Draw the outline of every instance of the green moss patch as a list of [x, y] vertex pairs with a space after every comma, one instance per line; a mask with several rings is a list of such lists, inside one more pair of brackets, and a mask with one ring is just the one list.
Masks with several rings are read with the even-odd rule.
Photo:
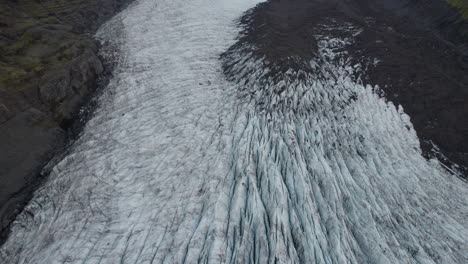
[[453, 6], [459, 9], [462, 16], [464, 20], [468, 20], [468, 0], [447, 0], [448, 3]]
[[0, 35], [0, 87], [17, 91], [28, 88], [39, 81], [42, 76], [48, 72], [61, 68], [79, 56], [78, 46], [82, 44], [79, 36], [71, 34], [72, 26], [63, 21], [69, 19], [68, 15], [72, 14], [91, 2], [84, 0], [76, 0], [72, 1], [62, 0], [46, 0], [42, 1], [28, 0], [20, 0], [14, 3], [0, 5], [0, 26], [3, 25]]
[[21, 68], [17, 68], [7, 65], [0, 65], [0, 84], [8, 89], [16, 90], [17, 91], [22, 90], [30, 86], [30, 80], [35, 77], [35, 73], [27, 72]]

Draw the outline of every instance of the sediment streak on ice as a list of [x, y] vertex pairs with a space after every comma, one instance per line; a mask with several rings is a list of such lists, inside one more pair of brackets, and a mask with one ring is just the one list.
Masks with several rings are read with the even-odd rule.
[[253, 0], [231, 1], [191, 0], [153, 1], [141, 0], [100, 30], [101, 38], [112, 38], [112, 28], [124, 26], [120, 41], [124, 55], [93, 119], [89, 122], [71, 154], [55, 167], [49, 181], [37, 194], [14, 224], [11, 236], [0, 251], [0, 261], [7, 263], [281, 263], [467, 263], [468, 227], [466, 221], [468, 210], [466, 185], [456, 178], [447, 175], [437, 162], [425, 160], [421, 155], [417, 138], [407, 115], [375, 95], [373, 88], [354, 83], [349, 76], [358, 70], [334, 49], [350, 40], [320, 36], [320, 63], [315, 66], [319, 74], [297, 79], [298, 72], [284, 72], [284, 81], [269, 81], [268, 66], [241, 48], [222, 57], [230, 66], [229, 83], [223, 76], [219, 55], [233, 45], [237, 30], [233, 21], [258, 1]]

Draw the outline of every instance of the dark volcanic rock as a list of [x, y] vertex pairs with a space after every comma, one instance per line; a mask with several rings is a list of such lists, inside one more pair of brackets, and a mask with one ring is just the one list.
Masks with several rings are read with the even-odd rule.
[[468, 174], [468, 102], [468, 22], [462, 18], [458, 10], [450, 6], [445, 1], [394, 1], [405, 5], [397, 5], [391, 9], [383, 6], [367, 13], [373, 20], [362, 24], [363, 31], [359, 36], [350, 51], [355, 59], [370, 58], [376, 58], [380, 61], [376, 65], [370, 64], [363, 76], [367, 83], [380, 86], [386, 98], [397, 104], [401, 104], [409, 116], [421, 140], [421, 146], [425, 154], [430, 157], [436, 156], [450, 168], [454, 163], [462, 166], [458, 168], [467, 178]]
[[56, 123], [51, 117], [36, 109], [30, 108], [16, 115], [3, 124], [0, 130], [0, 145], [2, 148], [2, 156], [0, 160], [0, 173], [2, 181], [0, 185], [0, 201], [2, 201], [2, 206], [0, 210], [1, 220], [0, 224], [3, 228], [8, 225], [10, 221], [9, 217], [20, 209], [18, 205], [23, 203], [25, 198], [27, 198], [35, 185], [33, 175], [37, 175], [44, 162], [51, 158], [52, 153], [51, 150], [60, 147], [64, 144], [65, 134], [63, 130], [58, 127]]
[[309, 70], [308, 62], [315, 58], [317, 51], [317, 44], [314, 37], [313, 26], [327, 15], [326, 12], [331, 10], [330, 5], [327, 1], [310, 1], [306, 0], [286, 1], [275, 0], [259, 4], [254, 8], [248, 12], [241, 18], [240, 22], [244, 29], [242, 33], [239, 42], [230, 49], [227, 53], [234, 52], [239, 52], [239, 49], [250, 49], [246, 53], [250, 52], [258, 58], [263, 58], [270, 63], [269, 67], [283, 72], [289, 69], [300, 70]]
[[354, 48], [357, 54], [379, 58], [380, 62], [376, 65], [370, 65], [365, 76], [367, 82], [380, 85], [385, 94], [386, 98], [404, 107], [405, 112], [409, 114], [421, 140], [423, 149], [428, 154], [432, 149], [432, 141], [452, 161], [468, 167], [468, 109], [466, 105], [468, 101], [468, 63], [463, 60], [463, 56], [446, 43], [433, 38], [429, 35], [421, 33], [404, 34], [402, 29], [396, 33], [380, 33], [386, 30], [388, 24], [383, 24], [363, 32]]
[[[314, 35], [321, 34], [319, 24], [332, 20], [338, 23], [351, 23], [363, 30], [348, 51], [355, 61], [366, 65], [365, 70], [360, 77], [366, 84], [379, 85], [385, 97], [397, 104], [401, 104], [409, 115], [421, 141], [421, 146], [425, 154], [429, 157], [435, 156], [451, 168], [453, 163], [461, 165], [460, 171], [468, 176], [468, 94], [468, 7], [451, 0], [270, 0], [257, 6], [245, 14], [240, 22], [244, 29], [238, 42], [223, 55], [224, 70], [228, 79], [245, 72], [232, 72], [232, 68], [240, 60], [234, 59], [238, 53], [249, 54], [257, 58], [263, 58], [273, 77], [284, 78], [284, 73], [291, 69], [295, 72], [315, 70], [308, 63], [315, 58], [317, 46]], [[377, 64], [369, 63], [378, 60]]]
[[103, 64], [97, 53], [99, 44], [90, 36], [99, 26], [122, 8], [130, 0], [72, 1], [50, 0], [37, 1], [33, 0], [11, 0], [0, 3], [0, 188], [0, 234], [5, 235], [5, 228], [30, 197], [32, 192], [39, 185], [38, 176], [43, 167], [53, 155], [65, 147], [69, 127], [77, 127], [73, 124], [80, 109], [96, 88], [98, 78], [104, 71]]

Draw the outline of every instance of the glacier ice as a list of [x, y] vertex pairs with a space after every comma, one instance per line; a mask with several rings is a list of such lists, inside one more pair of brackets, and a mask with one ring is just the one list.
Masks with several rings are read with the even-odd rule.
[[[401, 108], [387, 102], [376, 94], [377, 87], [364, 86], [350, 77], [362, 66], [352, 64], [336, 49], [353, 40], [319, 35], [320, 63], [311, 62], [319, 74], [289, 71], [280, 78], [272, 78], [268, 66], [249, 51], [255, 47], [245, 47], [220, 55], [236, 42], [238, 31], [235, 21], [245, 11], [257, 4], [258, 0], [140, 0], [100, 29], [98, 37], [119, 44], [122, 53], [109, 86], [101, 97], [99, 107], [68, 156], [55, 166], [48, 180], [13, 224], [10, 237], [0, 250], [0, 263], [347, 263], [468, 263], [468, 190], [465, 183], [446, 172], [436, 160], [427, 160], [422, 157], [417, 137], [409, 118]], [[223, 63], [229, 65], [228, 78], [223, 74]]]

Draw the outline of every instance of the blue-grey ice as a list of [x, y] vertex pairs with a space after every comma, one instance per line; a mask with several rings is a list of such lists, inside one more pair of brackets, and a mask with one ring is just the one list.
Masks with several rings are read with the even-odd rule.
[[[308, 74], [305, 81], [298, 81], [293, 71], [284, 74], [283, 81], [268, 83], [268, 68], [263, 62], [242, 51], [230, 54], [225, 58], [234, 62], [231, 71], [237, 79], [227, 81], [219, 56], [235, 43], [239, 30], [235, 20], [261, 0], [139, 0], [99, 30], [97, 37], [118, 46], [121, 53], [112, 79], [100, 99], [99, 107], [69, 154], [54, 167], [47, 181], [13, 224], [10, 237], [0, 250], [0, 263], [43, 264], [66, 263], [107, 264], [130, 263], [468, 263], [468, 185], [450, 173], [436, 160], [427, 160], [422, 156], [418, 139], [409, 118], [401, 107], [397, 107], [377, 95], [378, 87], [365, 86], [351, 79], [350, 74], [360, 70], [361, 65], [352, 65], [335, 50], [353, 40], [318, 36], [321, 62], [315, 66], [323, 78]], [[346, 30], [359, 30], [345, 25]]]

